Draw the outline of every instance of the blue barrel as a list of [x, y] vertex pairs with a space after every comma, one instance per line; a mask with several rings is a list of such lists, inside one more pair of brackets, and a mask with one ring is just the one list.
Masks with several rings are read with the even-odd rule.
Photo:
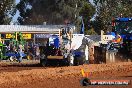
[[59, 48], [59, 38], [55, 38], [57, 39], [54, 39], [54, 44], [55, 48]]
[[9, 56], [21, 56], [19, 54], [11, 53], [7, 53], [4, 55]]

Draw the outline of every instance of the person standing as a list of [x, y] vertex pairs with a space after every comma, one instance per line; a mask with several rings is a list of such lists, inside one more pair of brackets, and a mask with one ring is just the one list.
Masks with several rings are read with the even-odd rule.
[[19, 55], [20, 55], [18, 59], [19, 63], [22, 61], [23, 53], [23, 49], [22, 51], [23, 47], [22, 45], [19, 45], [19, 47], [18, 51]]
[[38, 45], [36, 48], [36, 58], [39, 59], [40, 57], [40, 50]]

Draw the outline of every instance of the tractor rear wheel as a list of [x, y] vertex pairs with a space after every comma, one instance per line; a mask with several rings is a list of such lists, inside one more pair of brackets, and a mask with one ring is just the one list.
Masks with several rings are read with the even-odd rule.
[[78, 66], [79, 64], [79, 60], [77, 56], [74, 56], [74, 58], [73, 62], [74, 66]]
[[40, 60], [41, 67], [42, 66], [44, 67], [47, 66], [47, 62], [46, 57], [44, 54], [42, 54]]
[[44, 67], [47, 66], [47, 61], [44, 59], [40, 60], [41, 67], [42, 66]]

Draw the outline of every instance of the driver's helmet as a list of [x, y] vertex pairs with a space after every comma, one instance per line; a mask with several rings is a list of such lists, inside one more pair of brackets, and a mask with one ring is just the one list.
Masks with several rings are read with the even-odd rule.
[[116, 41], [117, 43], [121, 42], [122, 38], [118, 33], [116, 37]]

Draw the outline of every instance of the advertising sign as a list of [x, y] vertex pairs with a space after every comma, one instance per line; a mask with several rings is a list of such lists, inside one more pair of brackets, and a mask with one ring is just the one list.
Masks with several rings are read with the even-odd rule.
[[11, 34], [6, 34], [6, 38], [12, 38], [14, 36]]
[[49, 34], [35, 34], [35, 38], [48, 38], [52, 36]]
[[[23, 39], [31, 39], [31, 34], [22, 34]], [[6, 34], [5, 38], [6, 37], [8, 39], [13, 38], [13, 34]]]
[[22, 34], [22, 37], [25, 39], [31, 39], [31, 34]]

